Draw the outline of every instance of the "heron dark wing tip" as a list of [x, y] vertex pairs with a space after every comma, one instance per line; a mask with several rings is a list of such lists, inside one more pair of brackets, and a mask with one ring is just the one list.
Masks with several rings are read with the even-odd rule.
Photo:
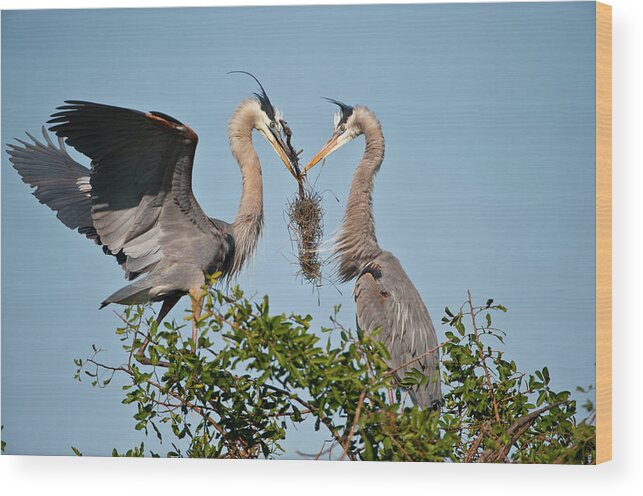
[[98, 104], [93, 102], [82, 100], [64, 100], [64, 103], [69, 105], [76, 106], [93, 106], [91, 105], [97, 106], [101, 106], [101, 104]]
[[56, 112], [50, 115], [50, 119], [57, 118], [66, 118], [71, 113], [68, 111], [63, 111], [59, 112]]
[[34, 144], [38, 144], [41, 145], [41, 144], [33, 135], [28, 132], [26, 132], [26, 135], [32, 140]]
[[[7, 153], [9, 153], [9, 155], [13, 156], [15, 150], [16, 151], [20, 149], [20, 147], [19, 146], [13, 143], [8, 143], [5, 145], [8, 149], [7, 148]], [[14, 140], [18, 140], [17, 138], [13, 138]]]

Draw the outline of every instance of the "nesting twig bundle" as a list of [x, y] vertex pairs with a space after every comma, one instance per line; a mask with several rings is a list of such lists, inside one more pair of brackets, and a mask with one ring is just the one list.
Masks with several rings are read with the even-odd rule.
[[288, 213], [290, 220], [289, 229], [297, 244], [301, 276], [310, 282], [317, 284], [321, 281], [321, 260], [317, 252], [323, 236], [322, 221], [323, 211], [321, 205], [321, 196], [311, 189], [302, 188], [295, 198], [288, 204]]
[[291, 142], [292, 131], [283, 120], [282, 127], [286, 136], [292, 163], [297, 176], [298, 188], [298, 194], [288, 205], [288, 215], [290, 220], [288, 227], [292, 238], [297, 243], [300, 273], [306, 281], [318, 285], [321, 281], [321, 269], [322, 263], [318, 252], [323, 236], [323, 220], [322, 197], [306, 181], [300, 170], [298, 161], [300, 152], [295, 152]]

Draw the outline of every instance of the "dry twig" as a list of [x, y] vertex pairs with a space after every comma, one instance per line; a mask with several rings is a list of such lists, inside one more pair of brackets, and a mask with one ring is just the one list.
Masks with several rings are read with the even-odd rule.
[[297, 245], [300, 268], [300, 274], [308, 281], [316, 285], [321, 284], [321, 268], [322, 264], [318, 252], [323, 236], [323, 217], [322, 198], [320, 194], [314, 191], [313, 187], [307, 184], [299, 166], [299, 155], [302, 151], [295, 151], [291, 142], [292, 132], [285, 121], [280, 121], [286, 138], [290, 157], [298, 184], [298, 194], [287, 206], [288, 214], [290, 221], [288, 225], [291, 236]]
[[483, 348], [479, 338], [478, 328], [476, 323], [475, 314], [472, 302], [471, 292], [467, 290], [468, 298], [467, 302], [469, 307], [469, 311], [472, 321], [472, 325], [474, 332], [478, 349], [479, 355], [484, 372], [491, 399], [495, 417], [497, 422], [501, 422], [496, 399], [490, 376], [490, 373], [487, 365]]

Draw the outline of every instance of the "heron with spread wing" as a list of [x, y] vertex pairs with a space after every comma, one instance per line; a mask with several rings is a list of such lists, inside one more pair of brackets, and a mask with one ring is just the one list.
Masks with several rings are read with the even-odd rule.
[[[162, 320], [183, 295], [193, 295], [193, 346], [196, 346], [198, 334], [196, 320], [201, 310], [198, 296], [210, 275], [221, 272], [227, 279], [236, 275], [255, 251], [263, 223], [263, 187], [260, 161], [252, 143], [253, 130], [257, 130], [270, 143], [292, 175], [291, 152], [282, 139], [282, 117], [254, 76], [250, 75], [260, 85], [256, 97], [242, 101], [231, 116], [228, 127], [229, 145], [242, 175], [242, 193], [237, 215], [232, 223], [208, 217], [195, 198], [192, 188], [192, 169], [198, 138], [194, 131], [176, 119], [160, 112], [144, 112], [84, 101], [68, 101], [52, 115], [50, 130], [58, 136], [58, 147], [43, 126], [44, 143], [28, 134], [32, 142], [17, 140], [21, 145], [8, 144], [10, 160], [24, 182], [35, 188], [33, 193], [40, 202], [50, 207], [67, 227], [77, 230], [102, 246], [105, 253], [115, 256], [131, 283], [108, 296], [101, 304], [101, 308], [111, 303], [127, 305], [163, 301], [156, 322]], [[91, 159], [90, 169], [78, 164], [66, 151], [65, 142]]]
[[329, 140], [304, 169], [304, 173], [344, 145], [361, 135], [365, 136], [365, 152], [354, 173], [344, 216], [335, 249], [338, 262], [339, 279], [343, 282], [356, 279], [354, 294], [356, 305], [356, 320], [358, 328], [366, 332], [382, 329], [375, 337], [385, 343], [391, 355], [389, 364], [399, 381], [409, 370], [416, 369], [429, 379], [427, 383], [411, 388], [409, 392], [414, 403], [423, 408], [438, 408], [441, 401], [438, 342], [434, 326], [422, 298], [396, 257], [391, 253], [381, 249], [376, 238], [372, 202], [374, 179], [383, 161], [384, 155], [384, 138], [379, 121], [373, 112], [362, 106], [353, 107], [331, 99], [340, 109], [335, 115], [334, 132]]

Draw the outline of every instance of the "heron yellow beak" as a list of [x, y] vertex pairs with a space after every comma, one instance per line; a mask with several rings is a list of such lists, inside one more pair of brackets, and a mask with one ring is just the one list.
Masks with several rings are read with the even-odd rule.
[[274, 149], [288, 170], [295, 179], [299, 181], [299, 179], [291, 163], [291, 160], [289, 156], [289, 152], [287, 147], [278, 133], [270, 132], [266, 132], [262, 130], [261, 131], [264, 136]]
[[302, 171], [302, 176], [310, 169], [329, 155], [338, 148], [338, 140], [341, 135], [338, 133], [334, 133], [332, 137], [328, 141], [318, 152], [311, 160]]

